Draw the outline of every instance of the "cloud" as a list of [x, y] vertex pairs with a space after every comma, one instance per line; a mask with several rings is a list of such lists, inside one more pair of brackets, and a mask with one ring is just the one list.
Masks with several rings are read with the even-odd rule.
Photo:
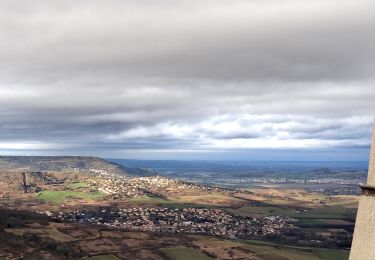
[[[301, 116], [269, 115], [246, 115], [238, 114], [236, 115], [224, 115], [204, 120], [194, 124], [183, 124], [163, 123], [149, 127], [139, 127], [128, 130], [116, 135], [109, 136], [107, 141], [118, 142], [131, 142], [136, 139], [141, 147], [146, 149], [150, 141], [155, 144], [165, 143], [164, 147], [172, 149], [180, 149], [178, 148], [207, 150], [220, 149], [257, 149], [261, 148], [294, 149], [304, 149], [334, 147], [341, 147], [364, 146], [368, 144], [370, 137], [369, 118], [365, 117], [354, 117], [336, 120], [321, 118], [312, 118]], [[146, 147], [141, 145], [146, 143]]]
[[14, 143], [16, 148], [30, 149], [29, 144], [51, 144], [47, 146], [31, 146], [37, 150], [50, 150], [83, 151], [96, 153], [102, 149], [127, 150], [136, 149], [215, 150], [267, 148], [278, 149], [361, 147], [369, 144], [370, 127], [375, 108], [375, 80], [373, 72], [375, 68], [375, 36], [372, 32], [375, 19], [371, 11], [375, 8], [374, 2], [368, 0], [346, 1], [326, 0], [308, 1], [294, 0], [276, 1], [272, 0], [196, 1], [105, 1], [90, 0], [72, 3], [65, 1], [1, 1], [0, 7], [0, 143]]

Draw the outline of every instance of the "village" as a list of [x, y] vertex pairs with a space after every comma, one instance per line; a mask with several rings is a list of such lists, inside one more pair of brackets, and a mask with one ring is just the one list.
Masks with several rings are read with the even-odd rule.
[[[203, 192], [212, 191], [222, 191], [227, 189], [218, 187], [214, 187], [196, 184], [168, 178], [160, 176], [134, 177], [123, 176], [102, 170], [94, 169], [89, 169], [90, 174], [96, 174], [98, 178], [91, 179], [87, 181], [90, 186], [94, 187], [99, 191], [108, 195], [115, 199], [132, 198], [147, 196], [165, 197], [167, 193], [169, 194], [193, 191], [199, 191]], [[74, 169], [80, 172], [85, 171], [82, 169]]]
[[[244, 217], [235, 215], [224, 209], [215, 208], [183, 207], [185, 208], [157, 207], [143, 207], [138, 207], [122, 208], [116, 207], [98, 208], [94, 210], [83, 210], [52, 212], [38, 212], [47, 215], [60, 222], [73, 222], [100, 225], [104, 227], [118, 230], [129, 231], [167, 232], [178, 233], [192, 233], [212, 235], [228, 238], [236, 238], [249, 239], [281, 236], [283, 230], [289, 228], [293, 228], [292, 219], [279, 216], [269, 216], [256, 218]], [[176, 192], [214, 192], [228, 190], [224, 188], [213, 187], [195, 184], [158, 176], [144, 177], [129, 177], [111, 173], [103, 170], [93, 169], [88, 169], [90, 173], [97, 177], [86, 180], [90, 187], [95, 188], [99, 191], [114, 199], [135, 198], [150, 196], [154, 197], [163, 198]], [[75, 171], [83, 172], [85, 170], [76, 168]]]
[[87, 224], [95, 224], [118, 230], [129, 231], [167, 232], [178, 233], [195, 233], [218, 236], [228, 238], [244, 238], [249, 239], [281, 236], [283, 229], [294, 227], [289, 223], [293, 220], [277, 216], [254, 218], [235, 216], [221, 209], [211, 209], [189, 208], [178, 209], [162, 208], [146, 208], [138, 207], [140, 208], [104, 209], [93, 211], [81, 211], [50, 213], [52, 212], [43, 212], [58, 221], [65, 222], [75, 222]]
[[[91, 228], [109, 234], [143, 233], [152, 236], [168, 236], [179, 237], [195, 235], [199, 237], [209, 236], [215, 239], [231, 239], [238, 241], [266, 240], [272, 242], [293, 245], [323, 247], [347, 247], [351, 240], [350, 227], [345, 226], [347, 219], [343, 220], [324, 233], [326, 229], [316, 228], [304, 219], [322, 208], [335, 210], [322, 199], [312, 201], [310, 208], [288, 208], [276, 205], [265, 204], [269, 201], [288, 201], [289, 195], [284, 193], [272, 193], [269, 189], [249, 191], [188, 182], [161, 176], [136, 176], [94, 166], [85, 168], [77, 167], [65, 167], [63, 172], [48, 171], [28, 172], [3, 172], [5, 181], [11, 176], [16, 177], [14, 186], [8, 185], [9, 195], [12, 190], [27, 200], [7, 204], [7, 198], [1, 202], [8, 207], [28, 207], [41, 218], [45, 218], [55, 225]], [[302, 196], [309, 196], [306, 191]], [[267, 202], [257, 201], [258, 198]]]

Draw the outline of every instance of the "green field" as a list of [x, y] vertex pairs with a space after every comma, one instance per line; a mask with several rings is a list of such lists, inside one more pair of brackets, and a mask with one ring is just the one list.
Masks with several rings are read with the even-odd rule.
[[356, 210], [354, 209], [339, 207], [335, 207], [323, 206], [325, 207], [320, 207], [316, 208], [303, 212], [298, 213], [293, 215], [292, 216], [296, 218], [317, 218], [326, 219], [333, 218], [331, 219], [350, 218], [355, 218], [356, 214]]
[[188, 247], [184, 247], [180, 246], [182, 247], [166, 248], [160, 249], [161, 252], [171, 260], [192, 260], [190, 259], [199, 260], [205, 260], [214, 259], [198, 251]]
[[72, 183], [65, 185], [67, 188], [73, 189], [88, 188], [89, 186], [86, 182], [80, 181], [80, 182]]
[[317, 254], [323, 259], [328, 260], [347, 260], [349, 257], [349, 252], [347, 251], [336, 250], [330, 249], [322, 249], [320, 250], [316, 250]]
[[356, 209], [342, 207], [330, 206], [324, 206], [312, 209], [308, 209], [305, 211], [284, 207], [270, 206], [246, 206], [235, 210], [232, 212], [242, 215], [274, 215], [287, 216], [299, 219], [305, 218], [312, 219], [332, 219], [351, 218], [355, 218], [356, 213]]
[[330, 206], [338, 206], [348, 208], [357, 208], [359, 203], [358, 201], [338, 201], [336, 202], [332, 202], [326, 203]]
[[332, 249], [312, 248], [308, 248], [288, 246], [283, 246], [275, 244], [259, 241], [246, 241], [247, 245], [242, 247], [254, 252], [258, 256], [264, 259], [297, 260], [347, 260], [349, 257], [349, 251], [338, 250]]
[[128, 199], [131, 202], [139, 203], [144, 204], [142, 203], [160, 204], [164, 205], [165, 204], [170, 204], [173, 202], [168, 200], [156, 197], [142, 196], [140, 197]]
[[105, 195], [101, 192], [97, 191], [88, 193], [84, 192], [70, 191], [43, 191], [38, 194], [37, 198], [40, 200], [50, 203], [57, 204], [62, 203], [66, 200], [70, 198], [75, 198], [89, 200], [95, 200], [100, 198], [104, 196]]
[[259, 207], [251, 206], [246, 206], [232, 211], [235, 213], [242, 215], [248, 215], [246, 214], [255, 215], [276, 215], [287, 216], [291, 216], [297, 213], [295, 210], [287, 208], [283, 208], [274, 206], [263, 206]]
[[129, 198], [128, 201], [134, 203], [142, 204], [147, 205], [158, 205], [163, 206], [169, 208], [188, 208], [186, 207], [195, 208], [201, 208], [199, 207], [206, 208], [212, 208], [216, 206], [205, 205], [190, 203], [184, 203], [179, 201], [169, 200], [161, 198], [156, 197], [142, 196], [143, 197], [133, 198]]
[[255, 245], [247, 245], [242, 247], [252, 252], [257, 256], [262, 259], [269, 260], [267, 259], [289, 260], [321, 260], [321, 258], [315, 254], [313, 253], [315, 252], [301, 250], [291, 249], [283, 247]]
[[128, 199], [129, 202], [135, 203], [143, 205], [157, 205], [169, 208], [179, 208], [186, 207], [187, 204], [180, 203], [175, 201], [165, 199], [156, 197], [143, 196], [141, 197]]
[[325, 222], [320, 219], [314, 218], [300, 218], [302, 219], [298, 219], [299, 223], [307, 225], [322, 225], [326, 224]]

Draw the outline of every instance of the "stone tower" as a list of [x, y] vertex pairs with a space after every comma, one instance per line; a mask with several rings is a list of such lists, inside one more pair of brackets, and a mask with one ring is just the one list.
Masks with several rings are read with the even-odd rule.
[[360, 199], [357, 215], [352, 246], [350, 254], [350, 260], [375, 260], [375, 122], [374, 120], [373, 133], [371, 147], [367, 184], [361, 186], [362, 190], [362, 195]]

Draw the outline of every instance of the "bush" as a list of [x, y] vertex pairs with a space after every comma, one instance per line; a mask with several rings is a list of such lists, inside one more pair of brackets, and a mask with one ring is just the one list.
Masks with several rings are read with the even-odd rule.
[[26, 233], [23, 235], [23, 239], [24, 238], [26, 242], [40, 242], [41, 240], [38, 236], [32, 233]]
[[45, 240], [41, 242], [40, 247], [42, 249], [49, 251], [56, 251], [57, 244], [53, 239], [49, 238], [45, 239]]

